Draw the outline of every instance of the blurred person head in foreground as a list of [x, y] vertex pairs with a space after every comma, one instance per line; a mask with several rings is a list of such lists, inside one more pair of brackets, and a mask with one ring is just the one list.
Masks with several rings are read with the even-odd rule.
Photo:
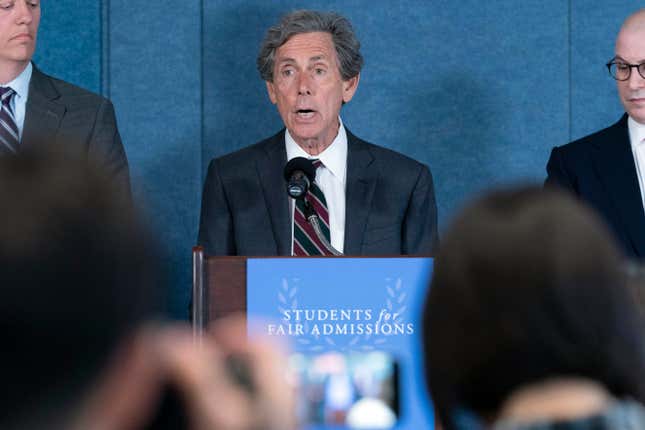
[[[4, 393], [0, 402], [0, 429], [149, 429], [288, 428], [288, 399], [277, 381], [275, 351], [260, 344], [247, 345], [243, 325], [236, 321], [219, 328], [197, 348], [188, 327], [162, 325], [159, 320], [160, 286], [150, 239], [132, 211], [106, 176], [85, 161], [76, 162], [54, 154], [35, 156], [0, 157], [0, 280], [0, 332], [2, 347], [0, 370]], [[224, 357], [232, 351], [246, 355], [256, 381], [254, 397], [234, 383], [225, 370]], [[166, 402], [168, 391], [176, 394], [175, 402]]]
[[612, 429], [645, 428], [644, 390], [645, 374], [644, 338], [641, 321], [627, 288], [623, 263], [609, 233], [592, 212], [572, 198], [551, 190], [544, 191], [536, 188], [519, 188], [490, 194], [470, 205], [459, 214], [448, 230], [436, 261], [431, 287], [424, 311], [424, 341], [426, 377], [439, 416], [447, 430], [464, 428], [525, 429], [549, 429], [556, 424], [563, 429]]

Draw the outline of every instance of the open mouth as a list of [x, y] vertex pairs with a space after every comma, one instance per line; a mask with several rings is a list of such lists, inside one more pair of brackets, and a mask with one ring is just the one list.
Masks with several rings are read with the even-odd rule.
[[296, 113], [299, 118], [303, 118], [305, 119], [313, 117], [313, 116], [315, 113], [315, 111], [310, 109], [299, 109], [295, 111], [297, 112]]

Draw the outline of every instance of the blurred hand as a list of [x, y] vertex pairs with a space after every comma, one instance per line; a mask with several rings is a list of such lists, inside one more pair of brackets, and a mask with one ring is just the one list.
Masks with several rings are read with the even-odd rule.
[[[293, 387], [286, 381], [286, 358], [275, 345], [261, 339], [248, 341], [244, 318], [239, 317], [216, 322], [204, 336], [200, 345], [194, 341], [191, 331], [184, 327], [166, 328], [160, 336], [159, 358], [170, 382], [182, 395], [192, 430], [295, 430], [294, 399]], [[228, 369], [227, 360], [230, 356], [243, 357], [252, 383], [252, 390], [235, 381]]]

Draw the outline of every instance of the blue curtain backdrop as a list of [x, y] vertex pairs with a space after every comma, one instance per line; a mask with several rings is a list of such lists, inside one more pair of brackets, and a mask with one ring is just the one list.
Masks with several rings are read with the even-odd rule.
[[343, 120], [354, 133], [369, 141], [395, 149], [428, 164], [433, 172], [442, 227], [463, 203], [490, 186], [521, 181], [542, 181], [550, 149], [613, 123], [622, 112], [612, 81], [603, 65], [613, 54], [614, 38], [624, 18], [643, 4], [632, 0], [502, 0], [450, 2], [446, 0], [390, 1], [383, 0], [311, 1], [159, 0], [153, 3], [127, 0], [44, 0], [36, 62], [44, 71], [110, 97], [115, 104], [119, 126], [131, 166], [134, 192], [164, 247], [174, 286], [168, 302], [171, 316], [186, 318], [191, 279], [191, 248], [196, 238], [202, 183], [210, 159], [258, 141], [281, 128], [281, 122], [254, 67], [257, 50], [265, 30], [287, 11], [305, 7], [339, 11], [351, 20], [362, 43], [365, 65], [357, 95], [342, 111]]

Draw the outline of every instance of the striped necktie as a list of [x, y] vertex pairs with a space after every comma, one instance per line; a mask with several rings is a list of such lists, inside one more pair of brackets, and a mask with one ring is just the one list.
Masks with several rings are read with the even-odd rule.
[[[314, 229], [307, 220], [305, 216], [304, 203], [303, 199], [296, 199], [294, 214], [293, 256], [324, 255], [332, 255], [321, 242], [316, 235]], [[326, 199], [322, 191], [318, 186], [314, 180], [310, 185], [309, 189], [305, 198], [312, 207], [320, 219], [320, 226], [322, 231], [328, 242], [330, 241], [329, 216]], [[313, 160], [313, 164], [316, 171], [323, 164], [318, 160]]]
[[19, 143], [19, 132], [10, 103], [15, 91], [8, 87], [0, 87], [0, 97], [1, 101], [0, 116], [0, 154], [14, 154], [17, 152]]

